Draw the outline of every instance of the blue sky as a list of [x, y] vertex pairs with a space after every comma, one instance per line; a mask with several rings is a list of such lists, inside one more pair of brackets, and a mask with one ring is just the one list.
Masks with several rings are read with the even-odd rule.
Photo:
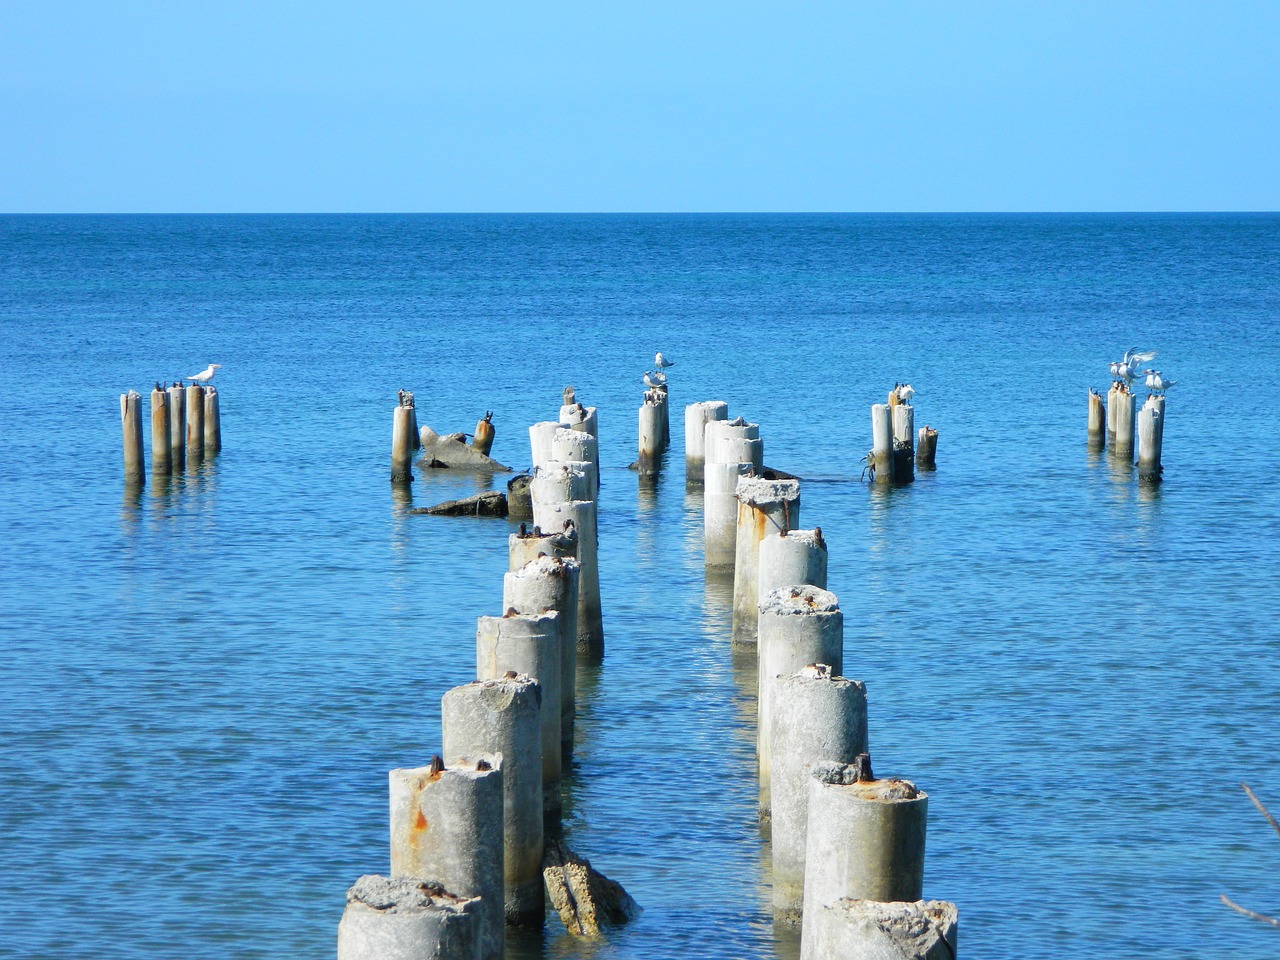
[[341, 2], [9, 2], [0, 5], [0, 212], [661, 211], [1279, 210], [1280, 206], [1280, 0], [1265, 2], [1006, 2], [684, 3]]

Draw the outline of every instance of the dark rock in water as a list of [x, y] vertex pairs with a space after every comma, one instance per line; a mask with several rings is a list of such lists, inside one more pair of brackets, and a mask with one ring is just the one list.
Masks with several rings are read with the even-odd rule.
[[533, 512], [530, 485], [532, 480], [531, 476], [527, 474], [520, 474], [508, 481], [507, 488], [508, 516], [514, 519], [533, 519]]
[[422, 453], [419, 466], [434, 466], [438, 465], [455, 469], [483, 472], [511, 472], [511, 468], [492, 459], [469, 445], [465, 441], [465, 434], [458, 433], [442, 436], [437, 434], [428, 426], [423, 425], [420, 430]]
[[639, 914], [641, 909], [621, 885], [595, 870], [586, 859], [576, 855], [560, 842], [549, 839], [546, 844], [543, 863], [544, 885], [567, 930], [572, 934], [582, 937], [598, 937], [603, 926], [624, 924]]
[[447, 501], [430, 507], [410, 509], [409, 513], [448, 516], [506, 517], [508, 513], [508, 504], [506, 495], [499, 491], [488, 491], [477, 495], [457, 500]]

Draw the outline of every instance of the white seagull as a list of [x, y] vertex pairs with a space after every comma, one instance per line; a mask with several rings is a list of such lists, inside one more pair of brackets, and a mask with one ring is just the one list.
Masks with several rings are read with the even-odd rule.
[[663, 370], [670, 366], [674, 365], [674, 362], [665, 358], [661, 352], [656, 353], [654, 362], [659, 371]]
[[655, 389], [664, 388], [667, 384], [667, 379], [665, 375], [659, 372], [646, 371], [643, 377], [643, 381], [648, 388]]
[[206, 384], [214, 378], [216, 370], [221, 368], [221, 364], [210, 364], [207, 369], [195, 375], [187, 377], [185, 379], [194, 381], [200, 384]]
[[1172, 386], [1177, 384], [1179, 381], [1166, 380], [1162, 375], [1160, 371], [1148, 369], [1144, 371], [1147, 374], [1145, 384], [1148, 390], [1158, 393], [1162, 393]]
[[1154, 359], [1157, 355], [1157, 351], [1139, 352], [1136, 347], [1127, 350], [1121, 361], [1110, 364], [1112, 375], [1117, 381], [1122, 380], [1131, 387], [1139, 372], [1139, 365]]
[[910, 384], [902, 384], [895, 386], [895, 393], [900, 404], [909, 404], [913, 395], [917, 392]]

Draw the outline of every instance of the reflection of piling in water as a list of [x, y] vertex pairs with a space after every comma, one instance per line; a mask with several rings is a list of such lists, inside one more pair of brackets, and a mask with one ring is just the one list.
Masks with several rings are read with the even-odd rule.
[[704, 484], [706, 423], [713, 421], [722, 421], [727, 419], [728, 404], [723, 401], [702, 401], [688, 405], [685, 410], [685, 451], [686, 485], [692, 487], [700, 487]]
[[566, 528], [562, 525], [554, 532], [545, 532], [536, 524], [531, 528], [522, 523], [519, 533], [509, 535], [508, 541], [509, 571], [517, 571], [540, 555], [577, 558], [578, 537], [575, 525], [571, 525]]
[[157, 385], [150, 395], [151, 423], [152, 469], [154, 475], [167, 474], [172, 470], [172, 455], [170, 443], [170, 415], [169, 394]]
[[771, 480], [752, 476], [739, 478], [736, 489], [737, 510], [736, 517], [732, 638], [735, 643], [755, 643], [759, 615], [758, 600], [760, 543], [767, 535], [785, 533], [798, 525], [800, 512], [800, 485], [798, 480]]
[[457, 897], [437, 882], [413, 878], [364, 875], [347, 891], [347, 904], [338, 927], [337, 960], [430, 960], [434, 958], [474, 958], [479, 956], [481, 899]]
[[1165, 397], [1152, 395], [1146, 401], [1138, 415], [1138, 471], [1140, 480], [1160, 481], [1162, 472], [1161, 460], [1165, 404]]
[[544, 818], [558, 822], [560, 815], [560, 784], [562, 768], [561, 733], [561, 647], [558, 614], [553, 611], [534, 615], [508, 614], [502, 617], [482, 616], [477, 619], [476, 648], [476, 677], [482, 680], [503, 678], [508, 671], [526, 675], [538, 681], [542, 692], [540, 708], [543, 800]]
[[554, 610], [558, 615], [560, 658], [560, 708], [561, 712], [560, 735], [562, 754], [571, 755], [574, 730], [577, 651], [577, 630], [580, 565], [577, 560], [552, 557], [539, 557], [518, 570], [504, 574], [503, 608], [524, 615], [535, 615]]
[[204, 432], [205, 388], [198, 384], [194, 384], [186, 388], [186, 454], [188, 460], [197, 463], [204, 459]]
[[867, 749], [866, 691], [862, 683], [836, 676], [826, 664], [810, 664], [794, 674], [768, 678], [772, 716], [771, 753], [771, 794], [774, 913], [782, 920], [798, 923], [803, 904], [804, 869], [807, 833], [810, 765], [824, 760], [850, 764]]
[[759, 543], [759, 570], [757, 599], [779, 588], [794, 585], [812, 585], [823, 589], [827, 589], [828, 549], [820, 527], [812, 530], [791, 530], [766, 535]]
[[143, 434], [141, 414], [141, 396], [132, 390], [120, 396], [122, 427], [124, 472], [127, 484], [141, 485], [145, 479], [145, 468], [143, 460]]
[[500, 958], [504, 942], [503, 891], [503, 791], [499, 757], [490, 755], [471, 758], [450, 758], [447, 768], [437, 756], [429, 767], [391, 770], [389, 774], [391, 875], [437, 881], [454, 895], [480, 898], [481, 958]]
[[1135, 425], [1135, 409], [1134, 396], [1125, 386], [1121, 385], [1112, 395], [1115, 406], [1115, 431], [1113, 451], [1117, 457], [1132, 459], [1134, 455]]
[[544, 836], [541, 751], [542, 747], [541, 708], [542, 691], [537, 681], [526, 675], [507, 673], [501, 678], [476, 681], [450, 689], [442, 699], [443, 754], [448, 757], [493, 754], [502, 756], [505, 913], [507, 922], [519, 925], [541, 925], [544, 915], [542, 868]]
[[[204, 408], [204, 453], [210, 456], [218, 454], [221, 450], [219, 393], [215, 387], [206, 387], [205, 391]], [[415, 436], [417, 431], [412, 431]]]
[[758, 647], [759, 671], [757, 747], [759, 776], [759, 809], [762, 817], [768, 817], [771, 806], [770, 788], [772, 736], [771, 698], [772, 694], [771, 678], [793, 674], [812, 663], [827, 664], [837, 676], [843, 670], [843, 617], [837, 597], [828, 591], [812, 586], [795, 585], [777, 589], [761, 598], [759, 606]]
[[805, 868], [803, 910], [806, 917], [815, 915], [820, 908], [843, 898], [880, 901], [916, 901], [921, 899], [926, 835], [927, 795], [908, 781], [896, 779], [875, 780], [868, 771], [869, 759], [864, 763], [844, 764], [824, 761], [811, 765]]
[[876, 481], [880, 483], [891, 483], [893, 478], [893, 428], [892, 409], [889, 404], [873, 404], [871, 408], [872, 446], [869, 456], [869, 463]]
[[174, 384], [167, 390], [169, 397], [170, 447], [171, 469], [177, 473], [185, 468], [186, 388], [180, 384]]

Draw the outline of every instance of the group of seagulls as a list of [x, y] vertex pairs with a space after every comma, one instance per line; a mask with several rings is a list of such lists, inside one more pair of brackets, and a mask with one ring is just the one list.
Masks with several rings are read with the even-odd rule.
[[667, 360], [661, 352], [656, 352], [654, 363], [656, 370], [644, 372], [643, 383], [651, 390], [665, 389], [667, 385], [667, 377], [664, 369], [674, 365], [674, 361]]
[[889, 393], [888, 402], [890, 406], [903, 405], [910, 404], [912, 396], [917, 392], [910, 384], [902, 384], [896, 382], [893, 389]]
[[1110, 362], [1110, 369], [1114, 382], [1123, 384], [1130, 391], [1140, 372], [1145, 375], [1145, 386], [1152, 393], [1161, 394], [1179, 381], [1165, 379], [1160, 371], [1148, 368], [1139, 369], [1142, 364], [1148, 363], [1157, 356], [1157, 351], [1139, 352], [1136, 347], [1128, 349], [1120, 361]]
[[[210, 364], [205, 370], [195, 375], [183, 378], [179, 378], [174, 381], [173, 386], [184, 386], [186, 381], [192, 381], [197, 384], [204, 385], [209, 383], [213, 378], [217, 370], [222, 368], [220, 364]], [[167, 389], [169, 385], [167, 382], [162, 386], [160, 382], [156, 382], [155, 386], [157, 390], [163, 389]]]

